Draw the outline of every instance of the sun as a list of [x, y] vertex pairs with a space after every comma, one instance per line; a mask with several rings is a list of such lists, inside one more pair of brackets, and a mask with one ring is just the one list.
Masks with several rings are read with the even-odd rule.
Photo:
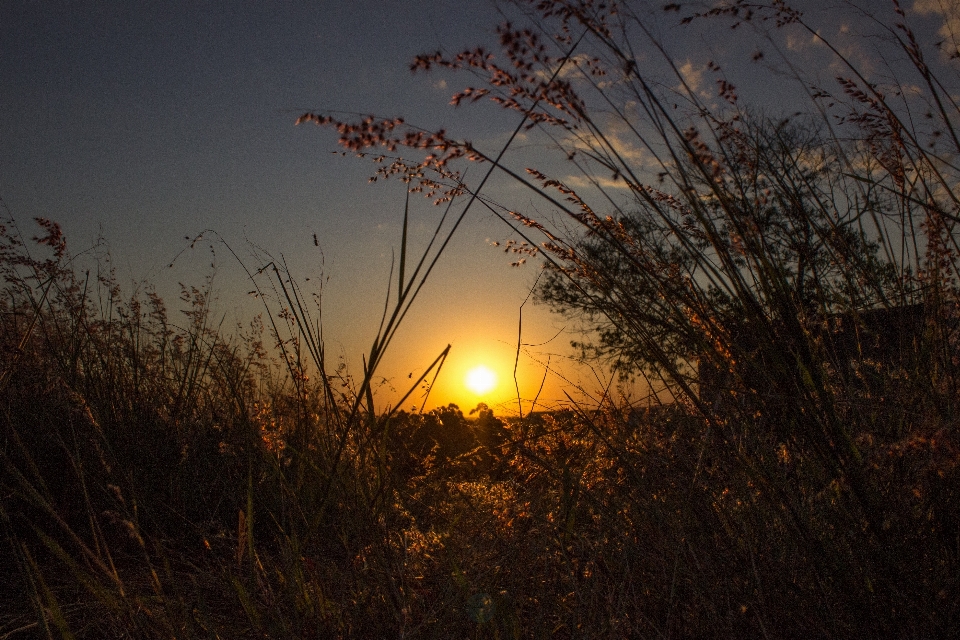
[[465, 382], [467, 388], [477, 395], [482, 395], [490, 391], [496, 387], [497, 383], [497, 378], [495, 373], [490, 369], [483, 365], [478, 365], [470, 370], [466, 375]]

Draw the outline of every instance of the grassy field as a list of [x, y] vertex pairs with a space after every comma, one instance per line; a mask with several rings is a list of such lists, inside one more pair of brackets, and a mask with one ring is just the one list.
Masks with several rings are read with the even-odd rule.
[[[339, 122], [329, 114], [306, 114], [301, 121], [336, 127], [344, 147], [378, 159], [382, 177], [402, 177], [416, 190], [467, 202], [450, 235], [472, 206], [484, 206], [516, 227], [519, 252], [546, 265], [539, 298], [590, 330], [582, 351], [670, 393], [673, 402], [630, 407], [606, 395], [599, 404], [509, 419], [452, 405], [425, 413], [376, 412], [371, 381], [396, 329], [450, 238], [439, 231], [418, 263], [406, 255], [406, 223], [390, 302], [361, 373], [330, 364], [296, 279], [272, 263], [258, 270], [266, 310], [246, 327], [227, 330], [212, 324], [209, 289], [186, 287], [172, 311], [154, 293], [125, 294], [109, 273], [76, 272], [59, 226], [43, 219], [33, 241], [6, 220], [0, 252], [4, 289], [0, 304], [0, 511], [4, 551], [0, 556], [0, 638], [596, 638], [948, 638], [960, 636], [960, 244], [960, 181], [956, 58], [942, 41], [928, 59], [899, 6], [885, 36], [894, 67], [881, 85], [836, 48], [821, 48], [842, 71], [833, 93], [811, 84], [807, 112], [783, 118], [743, 106], [722, 75], [713, 101], [691, 88], [661, 47], [675, 77], [655, 84], [629, 46], [650, 36], [627, 3], [519, 2], [552, 39], [508, 24], [500, 28], [504, 64], [475, 50], [418, 57], [416, 70], [466, 71], [520, 122], [505, 149], [524, 128], [552, 131], [561, 157], [588, 178], [582, 191], [531, 167], [524, 175], [443, 132], [416, 131], [399, 119]], [[467, 159], [506, 173], [547, 201], [568, 226], [497, 207], [465, 184], [456, 164]], [[774, 43], [781, 29], [817, 30], [785, 5], [734, 4], [689, 19], [764, 23]], [[383, 160], [377, 153], [402, 150], [424, 158]], [[470, 87], [456, 102], [488, 95]], [[414, 387], [437, 372], [445, 351]]]
[[958, 627], [958, 449], [951, 391], [922, 395], [904, 371], [870, 371], [872, 409], [836, 402], [858, 457], [837, 461], [808, 441], [763, 426], [772, 416], [790, 426], [806, 418], [773, 406], [754, 421], [744, 421], [740, 404], [704, 414], [689, 402], [639, 410], [611, 405], [501, 420], [483, 405], [472, 417], [452, 406], [422, 414], [374, 415], [365, 410], [358, 383], [342, 372], [320, 376], [306, 366], [293, 335], [278, 335], [288, 359], [268, 357], [264, 342], [278, 337], [259, 320], [229, 336], [210, 327], [206, 291], [185, 289], [175, 321], [156, 295], [126, 298], [108, 277], [96, 282], [61, 266], [68, 254], [55, 225], [46, 223], [48, 258], [30, 258], [9, 234], [2, 259], [7, 281], [2, 309], [2, 564], [0, 619], [2, 637], [318, 637], [724, 637], [951, 636]]

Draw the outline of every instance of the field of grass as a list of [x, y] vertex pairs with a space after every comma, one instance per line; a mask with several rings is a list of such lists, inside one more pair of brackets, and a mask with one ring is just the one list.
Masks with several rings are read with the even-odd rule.
[[[533, 168], [523, 175], [446, 133], [414, 131], [400, 119], [340, 123], [331, 115], [307, 114], [300, 120], [337, 128], [344, 147], [365, 154], [402, 148], [424, 159], [381, 161], [382, 173], [442, 197], [486, 207], [516, 227], [523, 256], [544, 260], [546, 274], [538, 297], [591, 330], [582, 351], [668, 392], [675, 401], [638, 408], [605, 396], [600, 404], [501, 420], [488, 408], [376, 413], [370, 381], [397, 328], [450, 238], [438, 232], [419, 263], [407, 257], [405, 224], [394, 290], [372, 348], [357, 376], [330, 363], [296, 280], [272, 263], [258, 270], [268, 306], [249, 326], [226, 330], [212, 323], [208, 289], [185, 287], [175, 309], [151, 292], [125, 294], [109, 273], [77, 272], [57, 224], [43, 219], [33, 241], [6, 220], [0, 250], [4, 291], [0, 303], [0, 638], [730, 638], [948, 638], [960, 636], [960, 263], [959, 128], [955, 59], [943, 56], [949, 75], [936, 77], [905, 17], [884, 32], [900, 64], [887, 87], [871, 82], [837, 49], [828, 49], [843, 72], [834, 95], [813, 85], [807, 114], [773, 118], [739, 104], [730, 83], [719, 82], [718, 107], [689, 87], [650, 82], [629, 45], [649, 35], [626, 3], [520, 2], [554, 40], [506, 24], [500, 31], [505, 64], [476, 51], [418, 57], [417, 70], [470, 70], [525, 128], [549, 129], [563, 156], [589, 180], [583, 193]], [[468, 159], [507, 173], [548, 202], [573, 228], [496, 207], [464, 183], [455, 163]], [[785, 5], [732, 5], [690, 20], [747, 21], [815, 31]], [[659, 166], [637, 167], [626, 149], [628, 137]], [[446, 351], [415, 386], [437, 371]]]
[[[365, 410], [356, 382], [343, 371], [322, 376], [305, 366], [292, 335], [275, 334], [287, 325], [259, 321], [228, 335], [209, 326], [207, 291], [187, 288], [174, 315], [156, 295], [126, 298], [112, 280], [71, 273], [58, 227], [44, 222], [46, 258], [28, 257], [17, 236], [8, 233], [3, 250], [5, 290], [2, 306], [2, 503], [0, 637], [112, 638], [263, 637], [787, 637], [949, 637], [957, 631], [960, 489], [953, 393], [922, 397], [904, 375], [873, 371], [874, 410], [844, 407], [857, 457], [826, 468], [826, 455], [797, 438], [682, 403], [640, 410], [611, 406], [500, 420], [482, 405], [473, 417], [452, 406], [423, 414], [374, 415]], [[265, 340], [285, 343], [287, 359], [267, 356]]]

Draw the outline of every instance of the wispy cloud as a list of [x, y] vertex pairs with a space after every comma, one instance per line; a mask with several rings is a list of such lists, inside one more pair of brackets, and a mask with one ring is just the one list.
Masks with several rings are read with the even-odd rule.
[[[689, 59], [678, 67], [678, 72], [689, 89], [702, 97], [706, 98], [710, 97], [709, 93], [705, 91], [703, 84], [705, 70], [705, 66], [695, 66], [693, 62]], [[676, 86], [677, 91], [685, 92], [683, 84]]]
[[912, 10], [921, 15], [940, 15], [943, 19], [943, 23], [938, 31], [939, 35], [952, 43], [955, 50], [960, 46], [960, 8], [955, 0], [915, 0]]
[[570, 175], [560, 181], [566, 185], [574, 189], [582, 189], [588, 187], [597, 187], [605, 189], [611, 188], [620, 189], [629, 189], [628, 184], [622, 179], [614, 179], [611, 177], [599, 177], [595, 176], [591, 179], [581, 175]]

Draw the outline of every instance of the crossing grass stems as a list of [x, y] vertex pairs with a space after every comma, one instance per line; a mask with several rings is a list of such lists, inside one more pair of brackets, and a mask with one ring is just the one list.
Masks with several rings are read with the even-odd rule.
[[[0, 328], [2, 421], [0, 637], [733, 637], [952, 637], [958, 633], [960, 526], [957, 414], [957, 172], [956, 33], [931, 46], [898, 3], [862, 28], [882, 59], [901, 62], [884, 76], [870, 73], [828, 40], [814, 19], [782, 3], [729, 2], [695, 13], [670, 3], [663, 11], [688, 28], [756, 30], [770, 47], [756, 62], [781, 54], [784, 69], [799, 69], [788, 35], [818, 37], [838, 74], [832, 89], [795, 75], [810, 103], [785, 115], [745, 105], [720, 63], [710, 63], [717, 94], [707, 98], [669, 55], [635, 2], [517, 0], [518, 22], [500, 26], [500, 54], [481, 49], [419, 56], [415, 72], [472, 73], [476, 84], [454, 94], [455, 105], [491, 100], [520, 120], [514, 134], [547, 136], [558, 161], [523, 170], [443, 131], [420, 130], [397, 118], [340, 119], [335, 113], [308, 113], [299, 120], [335, 129], [344, 148], [377, 161], [377, 179], [398, 178], [446, 208], [432, 242], [415, 266], [407, 254], [407, 220], [381, 323], [359, 380], [326, 357], [320, 314], [279, 259], [249, 272], [266, 309], [248, 326], [228, 331], [213, 321], [211, 288], [184, 287], [176, 319], [151, 289], [125, 296], [109, 271], [79, 273], [57, 224], [44, 219], [31, 242], [7, 219], [0, 254], [5, 284]], [[454, 405], [423, 413], [375, 406], [374, 374], [395, 331], [467, 211], [462, 202], [494, 212], [515, 229], [517, 251], [544, 264], [538, 298], [590, 330], [580, 349], [652, 389], [643, 403], [601, 391], [594, 402], [573, 397], [565, 407], [504, 420], [484, 405], [467, 415]], [[465, 180], [465, 162], [506, 174], [559, 214], [554, 219], [498, 206]], [[921, 308], [918, 325], [894, 358], [867, 346], [885, 331], [875, 318]], [[413, 388], [433, 379], [444, 363], [444, 350]], [[650, 71], [650, 52], [661, 56], [660, 76]]]

